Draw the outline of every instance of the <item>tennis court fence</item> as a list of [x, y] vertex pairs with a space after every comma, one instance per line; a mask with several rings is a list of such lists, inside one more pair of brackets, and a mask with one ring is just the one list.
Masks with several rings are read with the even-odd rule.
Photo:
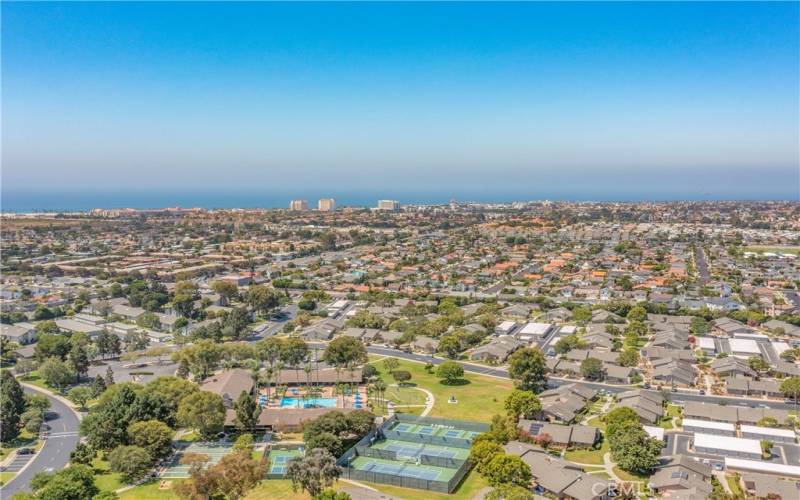
[[337, 462], [342, 472], [341, 477], [354, 480], [371, 482], [451, 494], [471, 469], [468, 460], [425, 453], [424, 447], [415, 454], [419, 465], [455, 469], [454, 475], [447, 480], [429, 479], [402, 474], [392, 474], [375, 470], [363, 470], [350, 465], [358, 456], [406, 463], [409, 457], [395, 450], [381, 449], [372, 446], [377, 440], [390, 439], [418, 444], [428, 444], [454, 448], [470, 449], [472, 437], [459, 437], [447, 436], [448, 432], [433, 434], [392, 430], [390, 429], [404, 423], [416, 426], [437, 427], [445, 429], [453, 429], [452, 433], [463, 435], [463, 431], [474, 433], [486, 432], [490, 426], [483, 424], [401, 414], [395, 414], [384, 422], [379, 429], [371, 431], [345, 453]]
[[[424, 449], [416, 456], [419, 458], [420, 464], [455, 469], [457, 469], [463, 465], [466, 460], [442, 456], [431, 455], [425, 454]], [[384, 449], [380, 449], [371, 447], [364, 447], [357, 450], [357, 455], [374, 458], [378, 458], [387, 460], [400, 461], [406, 460], [408, 457], [400, 454], [396, 451]]]

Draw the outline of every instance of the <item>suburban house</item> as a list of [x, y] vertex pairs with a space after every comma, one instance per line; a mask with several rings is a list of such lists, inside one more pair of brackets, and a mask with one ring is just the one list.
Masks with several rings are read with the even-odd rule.
[[711, 483], [712, 471], [710, 466], [685, 455], [676, 455], [671, 457], [662, 465], [658, 467], [656, 473], [648, 480], [648, 486], [655, 492], [665, 498], [708, 498], [713, 488]]
[[509, 336], [502, 336], [493, 339], [487, 344], [476, 348], [469, 354], [469, 359], [487, 362], [502, 362], [506, 360], [508, 356], [516, 350], [525, 344]]
[[238, 399], [242, 392], [251, 393], [254, 385], [253, 379], [249, 371], [242, 369], [231, 369], [212, 375], [204, 380], [200, 388], [201, 390], [214, 393], [222, 397], [224, 403], [227, 408], [232, 408], [234, 402]]
[[518, 456], [531, 468], [532, 477], [535, 483], [534, 492], [540, 495], [546, 494], [561, 499], [598, 500], [606, 500], [612, 498], [613, 492], [609, 492], [609, 481], [586, 473], [578, 466], [558, 457], [552, 455], [530, 445], [517, 441], [512, 441], [503, 447], [506, 454]]
[[4, 324], [0, 324], [0, 337], [19, 344], [24, 345], [32, 343], [37, 340], [37, 334], [35, 326], [33, 324], [25, 322], [20, 322], [12, 325]]
[[652, 391], [636, 390], [621, 393], [617, 395], [618, 406], [631, 408], [636, 412], [642, 422], [654, 424], [660, 421], [664, 414], [663, 404], [664, 398], [660, 393]]
[[545, 391], [539, 394], [539, 398], [542, 404], [541, 414], [544, 419], [550, 421], [555, 422], [572, 423], [579, 413], [583, 411], [587, 404], [593, 400], [597, 394], [596, 390], [576, 384], [558, 386], [558, 388]]

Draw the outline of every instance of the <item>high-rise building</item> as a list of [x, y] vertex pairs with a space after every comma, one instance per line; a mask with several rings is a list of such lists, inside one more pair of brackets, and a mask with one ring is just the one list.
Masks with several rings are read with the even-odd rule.
[[319, 199], [318, 204], [318, 211], [336, 211], [336, 203], [335, 199], [331, 198], [322, 198], [324, 199]]
[[380, 210], [397, 211], [400, 209], [400, 205], [399, 201], [393, 200], [379, 200], [377, 208]]
[[289, 209], [295, 211], [308, 211], [309, 207], [307, 200], [292, 200], [289, 205]]

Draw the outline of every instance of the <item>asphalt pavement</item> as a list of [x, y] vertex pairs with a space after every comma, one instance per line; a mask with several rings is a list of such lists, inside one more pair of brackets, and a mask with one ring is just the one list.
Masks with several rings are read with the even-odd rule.
[[36, 393], [46, 395], [51, 405], [46, 423], [50, 428], [50, 433], [42, 447], [33, 457], [29, 464], [10, 481], [0, 489], [0, 498], [10, 498], [15, 492], [28, 491], [30, 481], [37, 472], [44, 472], [57, 471], [63, 469], [69, 461], [70, 455], [79, 442], [78, 430], [80, 421], [76, 413], [63, 402], [41, 391], [25, 386], [24, 391], [28, 393]]

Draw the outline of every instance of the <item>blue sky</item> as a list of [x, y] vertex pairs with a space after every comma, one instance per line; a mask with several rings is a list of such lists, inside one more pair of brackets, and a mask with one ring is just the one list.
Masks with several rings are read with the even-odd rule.
[[440, 4], [74, 3], [2, 3], [2, 179], [4, 192], [108, 190], [113, 191], [315, 191], [488, 193], [590, 198], [637, 197], [798, 198], [800, 164], [798, 3], [682, 3]]

